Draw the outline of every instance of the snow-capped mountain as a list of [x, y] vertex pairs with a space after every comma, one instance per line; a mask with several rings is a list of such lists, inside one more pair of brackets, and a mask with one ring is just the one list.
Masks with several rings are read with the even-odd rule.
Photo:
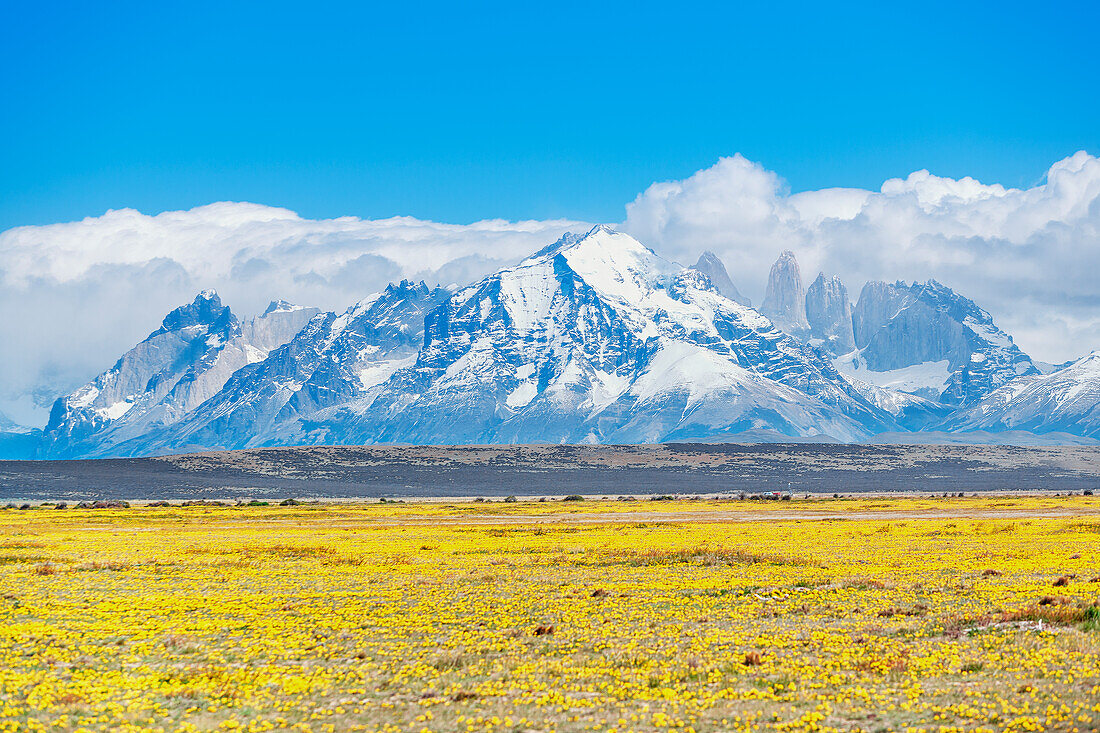
[[0, 440], [0, 458], [36, 453], [40, 457], [134, 456], [198, 450], [305, 444], [583, 442], [630, 443], [760, 436], [857, 441], [912, 430], [1063, 432], [1100, 437], [1100, 352], [1045, 377], [977, 305], [938, 283], [868, 283], [854, 308], [840, 279], [820, 274], [805, 292], [794, 253], [785, 252], [772, 270], [765, 302], [775, 322], [743, 301], [719, 259], [706, 252], [691, 269], [668, 261], [626, 235], [600, 225], [583, 236], [570, 234], [521, 262], [456, 291], [403, 281], [364, 299], [338, 315], [275, 301], [262, 316], [241, 323], [211, 290], [168, 314], [159, 328], [93, 381], [56, 403], [47, 428]]
[[[992, 391], [1017, 378], [1040, 373], [1038, 368], [1013, 342], [1011, 337], [995, 326], [991, 316], [970, 300], [934, 280], [918, 283], [872, 281], [865, 284], [854, 309], [839, 277], [820, 274], [803, 296], [798, 263], [793, 252], [784, 251], [771, 269], [763, 312], [789, 334], [835, 356], [834, 366], [871, 401], [898, 416], [916, 407], [921, 422], [951, 411], [933, 407], [937, 403], [954, 409], [974, 404]], [[901, 395], [919, 396], [930, 403], [916, 402]]]
[[239, 370], [219, 392], [179, 423], [147, 435], [123, 448], [129, 454], [190, 450], [200, 448], [239, 448], [276, 443], [283, 425], [326, 408], [345, 404], [364, 396], [399, 369], [413, 363], [422, 344], [425, 314], [445, 300], [450, 293], [442, 288], [429, 289], [424, 283], [401, 282], [355, 304], [341, 315], [326, 313], [315, 316], [292, 340], [272, 352], [265, 360]]
[[974, 404], [992, 391], [1017, 378], [1040, 373], [1029, 357], [1016, 346], [1010, 336], [997, 328], [991, 316], [973, 302], [934, 280], [923, 283], [867, 283], [853, 314], [857, 351], [837, 359], [837, 368], [846, 375], [882, 387], [917, 395], [957, 408]]
[[944, 429], [959, 431], [982, 430], [996, 431], [1011, 430], [1024, 430], [1036, 433], [1063, 432], [1081, 436], [1100, 438], [1100, 350], [1094, 352], [1062, 369], [1046, 375], [1033, 375], [1020, 378], [992, 392], [979, 402], [950, 416], [943, 424]]
[[844, 375], [848, 382], [873, 405], [891, 414], [904, 429], [912, 431], [922, 430], [939, 424], [952, 410], [950, 406], [913, 394], [898, 390], [878, 386], [853, 377], [849, 375]]
[[269, 350], [291, 339], [318, 310], [290, 305], [281, 301], [272, 303], [263, 315], [242, 324], [212, 289], [201, 292], [192, 303], [173, 310], [164, 318], [161, 327], [124, 355], [112, 368], [69, 396], [56, 400], [39, 451], [45, 457], [115, 454], [115, 447], [180, 420], [217, 392], [236, 371], [247, 364], [266, 360]]
[[722, 296], [703, 273], [666, 261], [630, 237], [599, 226], [580, 238], [568, 236], [514, 267], [505, 269], [457, 292], [426, 317], [424, 344], [414, 364], [397, 371], [365, 399], [300, 418], [296, 436], [280, 435], [283, 441], [319, 443], [398, 442], [430, 443], [529, 442], [653, 442], [764, 428], [795, 436], [824, 433], [847, 441], [881, 431], [894, 420], [861, 397], [819, 353], [778, 331], [759, 313]]

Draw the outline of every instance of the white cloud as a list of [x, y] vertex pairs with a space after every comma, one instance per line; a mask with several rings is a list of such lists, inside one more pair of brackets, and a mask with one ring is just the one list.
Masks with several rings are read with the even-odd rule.
[[348, 217], [326, 220], [307, 220], [288, 210], [246, 203], [223, 203], [148, 216], [127, 208], [71, 223], [17, 228], [0, 233], [0, 392], [0, 410], [19, 421], [42, 424], [50, 397], [76, 387], [111, 365], [127, 349], [157, 327], [166, 311], [191, 300], [198, 290], [213, 286], [240, 317], [260, 313], [271, 299], [282, 298], [327, 309], [341, 309], [402, 277], [445, 283], [469, 281], [528, 255], [568, 231], [582, 231], [590, 225], [571, 221], [482, 221], [467, 225], [449, 225], [403, 217], [375, 221]]
[[684, 180], [654, 184], [628, 205], [624, 229], [658, 250], [687, 263], [709, 248], [723, 257], [738, 288], [756, 300], [761, 298], [769, 267], [782, 248], [794, 249], [808, 281], [820, 270], [841, 275], [854, 299], [868, 279], [940, 280], [978, 302], [1034, 357], [1058, 362], [1100, 347], [1100, 292], [1095, 275], [1100, 269], [1100, 160], [1082, 151], [1052, 165], [1041, 185], [1024, 190], [985, 185], [969, 177], [957, 180], [935, 176], [924, 170], [886, 181], [878, 192], [853, 189], [827, 189], [790, 195], [779, 176], [737, 154]]

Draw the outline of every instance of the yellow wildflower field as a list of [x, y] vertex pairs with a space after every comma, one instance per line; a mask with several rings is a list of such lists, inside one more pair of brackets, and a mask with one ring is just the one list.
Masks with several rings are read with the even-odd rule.
[[151, 730], [453, 731], [1024, 730], [1088, 731], [1100, 726], [1100, 500], [1082, 496], [1057, 498], [883, 499], [771, 502], [719, 501], [315, 504], [289, 507], [137, 507], [130, 509], [0, 511], [0, 731]]

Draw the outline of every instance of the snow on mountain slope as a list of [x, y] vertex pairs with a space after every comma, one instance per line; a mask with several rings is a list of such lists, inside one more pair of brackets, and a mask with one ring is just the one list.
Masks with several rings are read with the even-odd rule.
[[320, 443], [397, 442], [646, 442], [768, 427], [793, 436], [823, 433], [850, 440], [887, 429], [893, 418], [870, 405], [814, 350], [777, 331], [763, 315], [720, 295], [706, 276], [663, 259], [628, 236], [598, 226], [582, 238], [568, 237], [517, 265], [460, 290], [426, 317], [424, 344], [414, 365], [400, 370], [362, 400], [301, 417], [295, 432], [280, 432], [280, 441]]
[[975, 405], [951, 415], [943, 424], [944, 429], [955, 431], [986, 430], [990, 431], [1023, 430], [1039, 433], [1063, 432], [1100, 439], [1100, 350], [1094, 352], [1062, 369], [1046, 375], [1025, 376], [995, 390]]
[[626, 235], [598, 226], [584, 236], [568, 235], [520, 263], [454, 292], [405, 281], [369, 297], [338, 315], [276, 302], [259, 318], [241, 324], [210, 290], [165, 317], [163, 325], [100, 377], [57, 403], [38, 450], [43, 457], [118, 456], [294, 444], [586, 442], [618, 443], [738, 439], [751, 434], [854, 441], [901, 430], [1023, 430], [1076, 432], [1100, 430], [1100, 366], [1086, 359], [1045, 377], [977, 305], [939, 284], [869, 283], [853, 312], [841, 281], [820, 276], [803, 298], [795, 256], [786, 252], [775, 269], [769, 302], [804, 339], [835, 350], [854, 339], [857, 348], [837, 358], [781, 331], [762, 313], [724, 296], [715, 283], [721, 262], [686, 268], [664, 259]]
[[1031, 360], [1013, 342], [1011, 337], [996, 327], [991, 316], [973, 302], [934, 280], [923, 283], [868, 283], [864, 288], [853, 316], [857, 351], [839, 358], [836, 365], [842, 372], [876, 385], [916, 394], [955, 407], [963, 407], [973, 404], [994, 390], [1021, 376], [1039, 374]]
[[871, 369], [858, 351], [854, 351], [834, 359], [834, 365], [840, 373], [851, 381], [856, 380], [889, 391], [918, 396], [924, 395], [926, 399], [938, 397], [946, 387], [952, 375], [948, 359], [919, 363], [894, 369], [878, 371]]
[[235, 373], [218, 393], [178, 423], [118, 447], [123, 455], [208, 448], [241, 448], [268, 443], [284, 422], [360, 398], [399, 369], [413, 363], [423, 339], [424, 314], [448, 297], [447, 290], [404, 281], [359, 302], [340, 315], [325, 313], [316, 315], [292, 340], [269, 354], [261, 363], [253, 364]]
[[267, 357], [268, 350], [289, 340], [319, 310], [275, 303], [261, 316], [241, 324], [212, 289], [201, 292], [191, 304], [173, 310], [164, 319], [160, 328], [124, 355], [111, 369], [70, 395], [56, 401], [44, 433], [41, 452], [45, 457], [109, 455], [115, 446], [176, 422], [217, 392], [238, 369]]
[[[894, 416], [898, 423], [907, 430], [920, 430], [938, 423], [951, 412], [951, 407], [942, 404], [899, 389], [895, 386], [877, 384], [863, 381], [852, 373], [840, 369], [841, 373], [854, 388], [872, 404]], [[871, 372], [870, 376], [880, 376]]]
[[[770, 272], [763, 310], [782, 331], [835, 355], [834, 366], [847, 377], [881, 389], [912, 394], [953, 407], [970, 406], [997, 388], [1021, 376], [1039, 374], [1038, 368], [994, 322], [991, 316], [973, 302], [936, 281], [909, 284], [872, 281], [865, 284], [855, 307], [851, 307], [842, 281], [820, 275], [803, 295], [798, 263], [793, 252], [784, 251]], [[901, 397], [888, 397], [895, 404], [909, 403]], [[876, 404], [887, 397], [878, 391]]]

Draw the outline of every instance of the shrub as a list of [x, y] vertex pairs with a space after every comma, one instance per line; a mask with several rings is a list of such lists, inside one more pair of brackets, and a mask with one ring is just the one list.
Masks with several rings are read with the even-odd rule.
[[513, 503], [517, 502], [517, 497], [513, 495], [508, 495], [510, 496], [505, 497], [504, 502], [509, 503]]
[[584, 496], [577, 494], [572, 494], [564, 497], [562, 501], [584, 501]]
[[1100, 606], [1094, 605], [1085, 609], [1082, 613], [1083, 628], [1087, 631], [1100, 631]]

